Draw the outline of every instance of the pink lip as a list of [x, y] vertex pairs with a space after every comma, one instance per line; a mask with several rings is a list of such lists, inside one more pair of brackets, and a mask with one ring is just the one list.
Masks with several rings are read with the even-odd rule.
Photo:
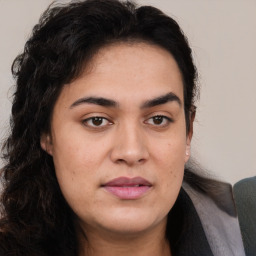
[[121, 199], [131, 200], [133, 199], [137, 199], [144, 195], [152, 186], [152, 184], [146, 180], [140, 177], [129, 178], [125, 177], [120, 177], [110, 181], [103, 185], [104, 189]]

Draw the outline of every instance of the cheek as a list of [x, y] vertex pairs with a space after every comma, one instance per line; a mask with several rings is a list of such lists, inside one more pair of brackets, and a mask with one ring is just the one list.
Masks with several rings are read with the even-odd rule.
[[167, 143], [166, 147], [164, 147], [158, 150], [158, 153], [159, 151], [157, 162], [159, 167], [158, 169], [159, 173], [159, 177], [161, 180], [162, 185], [163, 183], [163, 189], [165, 186], [165, 189], [172, 190], [179, 189], [179, 186], [180, 188], [184, 173], [185, 159], [184, 161], [185, 149], [185, 145], [177, 147], [172, 143]]
[[91, 188], [97, 185], [97, 174], [96, 170], [100, 164], [100, 158], [101, 156], [100, 147], [92, 143], [88, 147], [88, 143], [83, 142], [87, 140], [83, 140], [81, 136], [77, 136], [73, 134], [72, 138], [69, 136], [60, 136], [54, 141], [53, 158], [55, 169], [56, 175], [62, 192], [64, 196], [68, 202], [75, 201], [79, 201], [80, 195], [90, 194]]
[[175, 168], [176, 166], [179, 170], [180, 165], [184, 167], [185, 163], [186, 147], [186, 137], [184, 136], [180, 136], [180, 139], [177, 135], [172, 137], [166, 138], [166, 139], [161, 142], [163, 143], [154, 143], [154, 156], [157, 162], [158, 162], [162, 165], [166, 165], [166, 169], [167, 168], [171, 170], [175, 170], [177, 168]]
[[62, 129], [63, 130], [59, 129], [57, 136], [54, 136], [53, 143], [53, 155], [55, 162], [56, 166], [60, 166], [65, 169], [70, 170], [68, 169], [78, 170], [81, 168], [90, 169], [92, 165], [97, 163], [97, 158], [99, 158], [101, 154], [102, 147], [100, 147], [99, 143], [91, 138], [85, 134], [83, 130], [80, 126], [76, 126], [72, 127], [67, 126]]
[[183, 179], [184, 173], [185, 159], [186, 141], [185, 137], [180, 137], [180, 140], [174, 139], [170, 139], [164, 143], [160, 147], [160, 144], [155, 150], [156, 154], [155, 155], [155, 169], [157, 170], [157, 174], [159, 179], [159, 184], [161, 184], [160, 189], [166, 203], [171, 206], [173, 205], [177, 197], [181, 187]]

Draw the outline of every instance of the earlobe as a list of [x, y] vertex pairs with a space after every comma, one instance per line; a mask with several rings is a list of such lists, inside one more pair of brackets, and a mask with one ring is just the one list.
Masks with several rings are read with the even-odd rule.
[[189, 160], [191, 152], [190, 149], [190, 144], [187, 144], [186, 146], [185, 159], [185, 163]]
[[41, 148], [49, 154], [52, 155], [52, 140], [50, 135], [48, 134], [42, 134], [40, 140], [40, 142]]
[[190, 146], [187, 146], [186, 152], [186, 156], [190, 156]]

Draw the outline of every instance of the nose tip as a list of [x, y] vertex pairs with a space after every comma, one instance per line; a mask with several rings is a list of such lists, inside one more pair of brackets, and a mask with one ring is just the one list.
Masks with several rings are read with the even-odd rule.
[[121, 164], [122, 163], [130, 166], [133, 165], [138, 164], [142, 164], [147, 161], [149, 154], [147, 149], [145, 140], [142, 135], [135, 131], [134, 130], [129, 132], [126, 129], [126, 132], [124, 131], [119, 134], [121, 135], [117, 137], [115, 141], [116, 141], [112, 150], [111, 154], [111, 158], [113, 162]]
[[142, 158], [138, 157], [138, 154], [134, 152], [133, 153], [129, 152], [125, 152], [125, 153], [121, 155], [123, 156], [119, 156], [119, 158], [116, 158], [115, 161], [117, 163], [121, 163], [119, 164], [123, 163], [129, 166], [131, 166], [137, 164], [142, 164], [146, 161], [146, 157], [141, 156], [141, 157]]

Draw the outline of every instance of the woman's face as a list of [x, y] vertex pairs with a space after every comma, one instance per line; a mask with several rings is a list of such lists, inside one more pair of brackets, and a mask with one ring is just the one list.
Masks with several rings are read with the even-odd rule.
[[131, 44], [122, 43], [104, 47], [98, 52], [80, 78], [69, 84], [65, 85], [54, 107], [51, 126], [51, 134], [41, 136], [41, 146], [53, 157], [57, 178], [64, 197], [74, 212], [81, 226], [85, 232], [96, 231], [109, 231], [121, 234], [126, 234], [146, 231], [166, 224], [167, 215], [174, 204], [182, 183], [185, 162], [188, 160], [191, 134], [186, 135], [182, 78], [178, 67], [173, 57], [165, 50], [156, 46], [143, 43], [135, 43]]

